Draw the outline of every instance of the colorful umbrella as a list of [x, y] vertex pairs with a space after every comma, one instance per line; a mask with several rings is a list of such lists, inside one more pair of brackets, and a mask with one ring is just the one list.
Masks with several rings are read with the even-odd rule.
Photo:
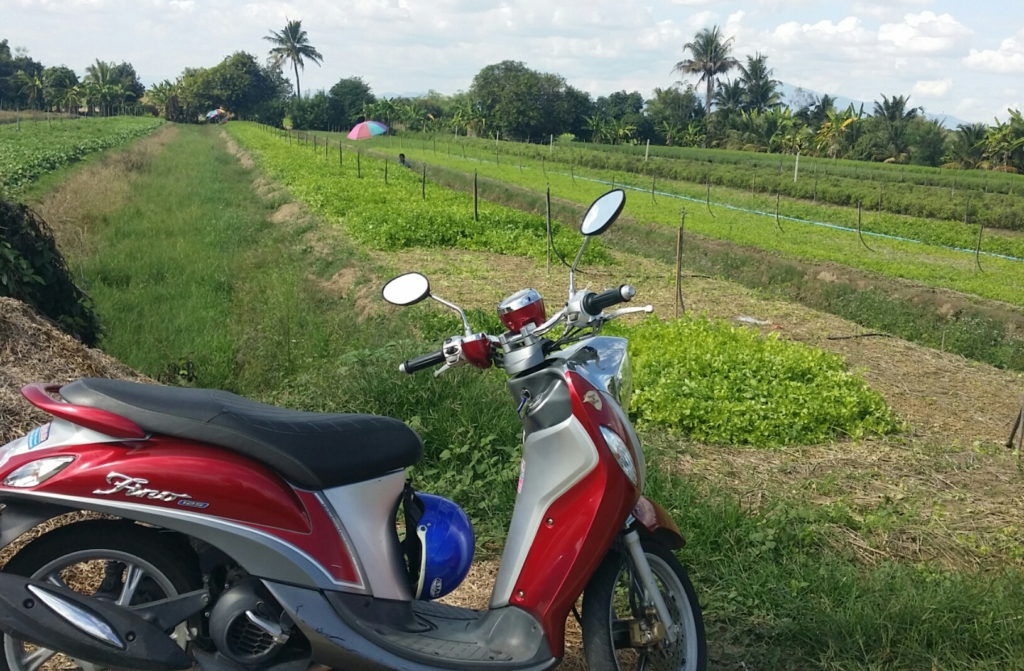
[[347, 137], [352, 140], [366, 139], [386, 133], [389, 127], [377, 121], [366, 121], [356, 125], [350, 132]]

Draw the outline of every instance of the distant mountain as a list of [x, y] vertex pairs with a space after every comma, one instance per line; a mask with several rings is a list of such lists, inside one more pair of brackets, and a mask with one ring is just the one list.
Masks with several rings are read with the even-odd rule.
[[[795, 101], [801, 97], [822, 96], [822, 94], [816, 91], [784, 83], [780, 84], [779, 91], [783, 94], [786, 104], [795, 107], [801, 106]], [[925, 116], [929, 119], [934, 119], [942, 122], [947, 129], [953, 130], [960, 124], [968, 124], [969, 122], [949, 114], [933, 113], [926, 109]], [[855, 100], [841, 96], [834, 96], [836, 100], [836, 107], [843, 110], [852, 103], [857, 110], [863, 104], [865, 113], [870, 114], [873, 109], [874, 103]], [[912, 104], [918, 101], [911, 100]]]

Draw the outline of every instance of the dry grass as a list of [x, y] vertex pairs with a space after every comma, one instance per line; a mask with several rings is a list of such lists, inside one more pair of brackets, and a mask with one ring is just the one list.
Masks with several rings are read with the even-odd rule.
[[74, 171], [55, 189], [47, 194], [35, 208], [51, 227], [60, 251], [70, 261], [88, 256], [91, 250], [88, 245], [89, 234], [102, 219], [125, 202], [135, 176], [148, 169], [154, 157], [176, 137], [177, 129], [173, 124], [166, 124], [161, 129], [123, 149], [109, 152], [96, 162]]
[[33, 427], [46, 422], [49, 416], [35, 409], [18, 392], [23, 386], [33, 382], [44, 382], [64, 384], [83, 377], [101, 377], [139, 381], [151, 381], [98, 350], [87, 348], [40, 317], [28, 306], [13, 299], [0, 297], [0, 361], [4, 362], [0, 370], [0, 445], [25, 433]]

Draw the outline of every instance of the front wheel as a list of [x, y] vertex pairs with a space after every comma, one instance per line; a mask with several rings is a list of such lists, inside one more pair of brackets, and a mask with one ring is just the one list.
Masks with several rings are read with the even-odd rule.
[[612, 549], [601, 563], [584, 591], [582, 618], [584, 653], [589, 671], [705, 671], [707, 662], [706, 639], [702, 615], [695, 591], [684, 568], [668, 548], [651, 537], [641, 538], [641, 545], [667, 607], [677, 627], [677, 635], [674, 644], [663, 638], [655, 643], [638, 644], [637, 637], [632, 631], [647, 634], [657, 629], [648, 626], [653, 618], [644, 605], [648, 600], [627, 553]]

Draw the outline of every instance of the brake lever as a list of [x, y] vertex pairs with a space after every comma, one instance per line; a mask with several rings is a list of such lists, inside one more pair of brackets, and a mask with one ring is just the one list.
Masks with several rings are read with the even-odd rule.
[[443, 366], [434, 371], [433, 376], [436, 378], [440, 377], [445, 372], [453, 367], [451, 364], [446, 362]]
[[654, 310], [653, 305], [646, 305], [648, 306], [623, 308], [616, 310], [603, 316], [605, 321], [610, 321], [619, 317], [630, 314], [643, 313], [653, 313]]

